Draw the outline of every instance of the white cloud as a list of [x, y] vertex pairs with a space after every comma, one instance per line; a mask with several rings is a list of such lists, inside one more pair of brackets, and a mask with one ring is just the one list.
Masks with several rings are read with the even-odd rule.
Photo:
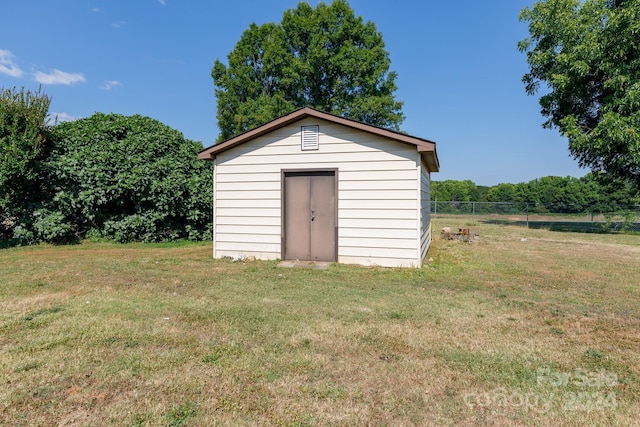
[[13, 62], [14, 54], [8, 50], [4, 50], [0, 49], [0, 73], [9, 75], [9, 76], [18, 78], [22, 76], [23, 72], [18, 65]]
[[63, 112], [57, 113], [59, 112], [50, 112], [48, 116], [48, 121], [55, 123], [65, 122], [72, 121], [79, 119], [79, 117], [73, 116], [67, 113]]
[[166, 1], [164, 0], [158, 0], [158, 1], [161, 5], [166, 6]]
[[99, 7], [95, 7], [91, 9], [91, 12], [96, 13], [97, 13], [101, 12], [101, 9]]
[[82, 73], [69, 73], [61, 71], [57, 69], [52, 69], [50, 73], [46, 73], [39, 71], [33, 74], [34, 78], [38, 83], [45, 84], [58, 84], [69, 85], [77, 83], [83, 83], [87, 81]]
[[112, 27], [116, 28], [120, 28], [124, 27], [127, 23], [127, 21], [122, 20], [115, 23], [112, 23]]
[[121, 82], [114, 80], [108, 80], [110, 81], [105, 81], [104, 83], [100, 88], [104, 90], [109, 91], [117, 87], [121, 87], [123, 86]]

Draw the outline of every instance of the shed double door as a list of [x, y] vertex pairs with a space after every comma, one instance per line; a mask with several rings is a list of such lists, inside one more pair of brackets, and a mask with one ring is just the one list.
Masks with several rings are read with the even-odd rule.
[[283, 258], [287, 260], [328, 261], [336, 261], [337, 221], [336, 182], [336, 171], [324, 171], [284, 172], [284, 193], [283, 197], [284, 211], [284, 242]]

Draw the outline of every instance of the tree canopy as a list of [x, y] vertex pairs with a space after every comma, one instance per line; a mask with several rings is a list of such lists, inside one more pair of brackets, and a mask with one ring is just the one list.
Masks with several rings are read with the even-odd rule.
[[528, 24], [530, 35], [519, 43], [519, 50], [526, 53], [530, 70], [523, 78], [527, 93], [532, 95], [541, 90], [549, 90], [540, 97], [541, 112], [547, 119], [543, 126], [555, 127], [568, 138], [570, 151], [582, 166], [613, 179], [627, 180], [640, 192], [640, 0], [538, 0], [532, 7], [523, 9], [519, 18]]
[[346, 0], [334, 0], [330, 5], [320, 2], [315, 9], [305, 2], [285, 12], [281, 23], [251, 24], [228, 56], [228, 66], [216, 59], [211, 73], [215, 87], [218, 125], [221, 131], [219, 139], [223, 140], [248, 130], [300, 107], [309, 106], [325, 111], [397, 131], [404, 117], [401, 111], [402, 103], [394, 98], [396, 73], [390, 70], [390, 60], [381, 35], [373, 22], [364, 22], [350, 7]]

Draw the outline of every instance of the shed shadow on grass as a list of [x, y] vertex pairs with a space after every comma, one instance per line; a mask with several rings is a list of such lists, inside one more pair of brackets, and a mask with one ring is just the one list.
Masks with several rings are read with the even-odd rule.
[[[533, 229], [542, 229], [551, 231], [562, 232], [591, 233], [598, 233], [603, 234], [607, 233], [628, 232], [633, 232], [629, 230], [625, 230], [625, 225], [623, 222], [603, 223], [597, 222], [593, 223], [588, 221], [542, 221], [538, 220], [522, 221], [514, 221], [499, 219], [488, 219], [479, 221], [486, 224], [501, 225], [512, 225], [526, 227]], [[632, 229], [636, 228], [640, 228], [640, 224], [632, 224]]]
[[[26, 242], [19, 239], [8, 239], [4, 240], [0, 239], [0, 250], [5, 249], [15, 248], [23, 246], [30, 246], [35, 244], [39, 244], [42, 242]], [[81, 243], [80, 239], [76, 236], [71, 236], [63, 240], [59, 241], [45, 242], [51, 245], [60, 246], [73, 245], [77, 245]]]

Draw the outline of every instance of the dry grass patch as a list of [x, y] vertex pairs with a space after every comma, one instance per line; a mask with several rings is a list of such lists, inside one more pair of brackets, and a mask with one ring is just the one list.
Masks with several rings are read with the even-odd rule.
[[[632, 425], [640, 416], [640, 357], [637, 350], [640, 341], [639, 236], [566, 233], [479, 224], [480, 241], [472, 244], [435, 240], [430, 253], [433, 261], [420, 271], [331, 265], [327, 270], [282, 269], [273, 262], [236, 262], [212, 260], [209, 244], [155, 245], [84, 244], [80, 246], [9, 249], [0, 251], [0, 424], [5, 425], [387, 425]], [[615, 382], [603, 383], [597, 375], [615, 376]], [[436, 226], [459, 226], [453, 220]]]

